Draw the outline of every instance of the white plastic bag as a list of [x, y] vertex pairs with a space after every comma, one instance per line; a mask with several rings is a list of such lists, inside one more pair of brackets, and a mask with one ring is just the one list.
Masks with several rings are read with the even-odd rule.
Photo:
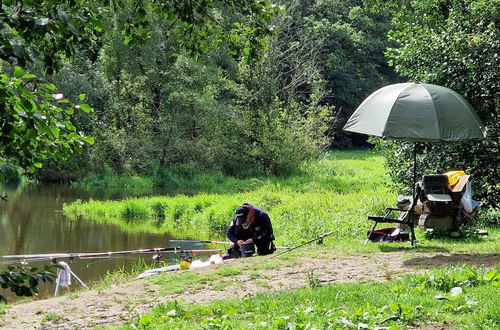
[[473, 211], [472, 190], [470, 182], [467, 182], [465, 191], [461, 199], [461, 203], [465, 211], [470, 214], [470, 213], [474, 212]]

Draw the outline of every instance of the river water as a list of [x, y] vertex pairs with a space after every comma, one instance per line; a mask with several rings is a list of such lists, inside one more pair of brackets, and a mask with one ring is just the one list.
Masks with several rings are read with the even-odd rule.
[[[119, 199], [126, 198], [125, 194], [138, 194], [132, 191], [119, 191], [103, 190], [96, 192], [91, 192], [65, 185], [45, 184], [41, 185], [30, 185], [24, 188], [4, 186], [0, 187], [0, 191], [7, 194], [7, 202], [0, 200], [0, 256], [24, 254], [98, 252], [119, 251], [171, 246], [168, 241], [173, 238], [169, 234], [129, 233], [122, 231], [118, 226], [107, 224], [100, 224], [83, 219], [69, 220], [62, 213], [63, 203], [69, 203], [79, 199], [84, 201], [90, 199]], [[137, 262], [138, 256], [125, 255], [111, 258], [75, 260], [70, 264], [71, 269], [85, 284], [98, 280], [107, 272], [124, 268], [129, 269]], [[40, 286], [39, 299], [54, 294], [55, 284]], [[6, 296], [10, 302], [16, 299], [15, 295], [4, 289], [0, 289], [0, 294]], [[0, 269], [4, 270], [10, 264], [16, 264], [5, 258], [0, 258]], [[205, 248], [205, 246], [184, 244], [182, 248], [186, 249], [197, 248]], [[71, 288], [81, 287], [73, 277]], [[151, 255], [145, 255], [143, 259], [152, 264]], [[39, 267], [50, 262], [29, 264], [29, 265]]]

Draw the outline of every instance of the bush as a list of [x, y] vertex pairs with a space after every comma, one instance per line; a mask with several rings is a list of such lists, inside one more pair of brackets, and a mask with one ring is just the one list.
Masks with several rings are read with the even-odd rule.
[[20, 182], [21, 180], [21, 174], [19, 168], [8, 164], [0, 164], [0, 183], [15, 184]]
[[124, 203], [120, 211], [121, 218], [122, 217], [126, 219], [141, 218], [145, 218], [149, 216], [149, 213], [145, 205], [138, 200], [134, 199], [127, 199]]

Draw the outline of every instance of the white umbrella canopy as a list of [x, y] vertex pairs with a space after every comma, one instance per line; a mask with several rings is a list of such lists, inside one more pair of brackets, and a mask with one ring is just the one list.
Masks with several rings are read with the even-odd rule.
[[432, 84], [418, 83], [401, 83], [386, 86], [376, 91], [366, 98], [349, 119], [343, 129], [347, 131], [377, 136], [387, 139], [420, 142], [446, 142], [470, 140], [479, 140], [485, 138], [485, 127], [471, 105], [459, 94], [448, 88]]

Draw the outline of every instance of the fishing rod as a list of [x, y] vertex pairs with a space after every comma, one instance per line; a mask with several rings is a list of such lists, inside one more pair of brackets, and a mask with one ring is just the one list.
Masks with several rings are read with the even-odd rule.
[[141, 254], [148, 254], [171, 253], [177, 254], [178, 253], [190, 253], [192, 254], [210, 252], [220, 252], [220, 249], [194, 249], [186, 250], [179, 247], [169, 247], [165, 248], [157, 248], [145, 249], [122, 251], [99, 252], [91, 253], [64, 253], [42, 254], [11, 255], [3, 256], [3, 258], [16, 259], [20, 259], [32, 261], [52, 260], [56, 259], [67, 258], [71, 259], [78, 258], [82, 259], [99, 258], [109, 258], [114, 255]]
[[[205, 240], [169, 240], [170, 242], [179, 243], [181, 242], [186, 243], [193, 243], [208, 244], [212, 244], [219, 245], [217, 244], [226, 245], [231, 245], [234, 243], [230, 242], [223, 241]], [[281, 246], [276, 246], [277, 249], [290, 249], [289, 247]]]
[[331, 235], [334, 232], [332, 231], [327, 233], [326, 233], [317, 237], [306, 242], [296, 246], [288, 249], [278, 254], [274, 255], [268, 259], [272, 259], [286, 253], [301, 247], [305, 245], [309, 244], [315, 241], [322, 241], [324, 237]]
[[169, 240], [169, 242], [173, 242], [177, 243], [181, 242], [182, 243], [188, 243], [213, 244], [230, 245], [233, 243], [229, 242], [222, 241], [206, 240]]

